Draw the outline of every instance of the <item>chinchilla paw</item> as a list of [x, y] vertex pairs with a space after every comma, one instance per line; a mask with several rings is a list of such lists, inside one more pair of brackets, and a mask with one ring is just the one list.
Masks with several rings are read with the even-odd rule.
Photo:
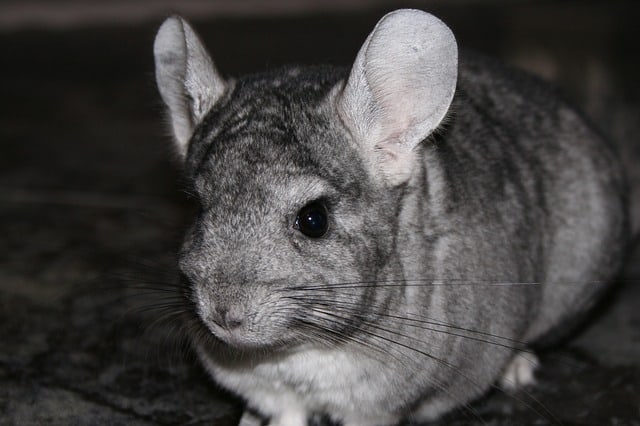
[[246, 410], [243, 414], [238, 425], [239, 426], [262, 426], [265, 422], [256, 415], [250, 411]]
[[535, 378], [534, 374], [539, 364], [539, 360], [535, 353], [528, 351], [518, 351], [514, 356], [505, 370], [499, 382], [502, 389], [506, 391], [512, 391], [527, 386], [535, 384]]

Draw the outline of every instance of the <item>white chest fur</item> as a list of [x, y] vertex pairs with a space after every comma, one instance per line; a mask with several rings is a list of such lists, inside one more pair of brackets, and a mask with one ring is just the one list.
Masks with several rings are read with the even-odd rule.
[[345, 424], [365, 424], [372, 419], [379, 420], [388, 416], [391, 411], [384, 401], [388, 400], [389, 390], [400, 385], [398, 377], [391, 374], [388, 368], [382, 369], [378, 361], [354, 352], [313, 349], [306, 349], [254, 365], [237, 368], [229, 368], [218, 365], [201, 351], [199, 353], [206, 367], [219, 383], [242, 396], [257, 410], [272, 417], [272, 424], [298, 424], [294, 421], [283, 421], [277, 422], [273, 420], [281, 417], [302, 419], [314, 412], [330, 413]]

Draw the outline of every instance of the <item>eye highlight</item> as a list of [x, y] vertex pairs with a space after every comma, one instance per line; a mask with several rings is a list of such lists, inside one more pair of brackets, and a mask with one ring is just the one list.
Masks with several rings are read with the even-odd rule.
[[324, 204], [318, 201], [314, 201], [306, 205], [300, 209], [295, 219], [294, 228], [298, 230], [307, 237], [314, 238], [319, 238], [325, 235], [328, 229], [328, 213]]

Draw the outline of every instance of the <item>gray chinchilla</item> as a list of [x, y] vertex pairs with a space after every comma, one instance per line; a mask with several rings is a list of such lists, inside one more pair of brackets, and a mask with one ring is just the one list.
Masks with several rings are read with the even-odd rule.
[[191, 189], [199, 201], [199, 213], [185, 239], [180, 258], [189, 326], [196, 352], [215, 381], [245, 399], [248, 408], [243, 423], [262, 418], [272, 426], [303, 426], [313, 416], [324, 416], [344, 425], [386, 425], [433, 419], [482, 395], [497, 382], [506, 387], [532, 383], [536, 357], [528, 348], [561, 334], [596, 299], [619, 268], [627, 237], [626, 188], [620, 165], [612, 147], [548, 87], [533, 78], [471, 53], [459, 55], [455, 38], [449, 28], [433, 15], [415, 10], [399, 10], [384, 16], [367, 38], [350, 70], [336, 67], [291, 67], [236, 79], [222, 79], [194, 30], [180, 17], [170, 17], [161, 25], [154, 44], [157, 82]]

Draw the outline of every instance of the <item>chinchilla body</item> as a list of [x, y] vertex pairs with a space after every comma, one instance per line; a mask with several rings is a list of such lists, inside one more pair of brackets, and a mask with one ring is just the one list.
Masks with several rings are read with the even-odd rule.
[[[310, 416], [321, 413], [345, 425], [392, 425], [404, 420], [430, 420], [483, 394], [504, 375], [515, 356], [536, 343], [563, 332], [571, 320], [590, 307], [619, 268], [627, 231], [624, 178], [612, 147], [551, 90], [537, 80], [472, 54], [459, 55], [449, 30], [433, 16], [417, 11], [398, 11], [385, 17], [366, 41], [351, 70], [331, 67], [293, 67], [228, 81], [221, 78], [192, 29], [181, 18], [169, 18], [161, 28], [155, 46], [157, 77], [187, 176], [201, 209], [186, 237], [180, 259], [194, 347], [215, 381], [244, 398], [249, 408], [275, 426], [304, 425]], [[406, 27], [417, 28], [407, 42]]]

